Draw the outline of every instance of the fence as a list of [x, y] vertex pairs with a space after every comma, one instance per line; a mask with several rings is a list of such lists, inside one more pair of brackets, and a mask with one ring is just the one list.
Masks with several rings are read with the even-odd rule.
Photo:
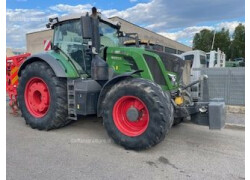
[[245, 68], [243, 67], [236, 67], [232, 68], [209, 68], [195, 69], [195, 71], [201, 71], [201, 74], [205, 74], [208, 75], [209, 94], [210, 98], [224, 98], [226, 104], [229, 105], [245, 105]]

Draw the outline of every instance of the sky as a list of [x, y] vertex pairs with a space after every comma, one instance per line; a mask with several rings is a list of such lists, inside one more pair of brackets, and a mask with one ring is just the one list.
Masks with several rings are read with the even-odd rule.
[[7, 8], [6, 13], [6, 46], [17, 49], [26, 49], [26, 33], [46, 29], [45, 25], [48, 23], [48, 18], [75, 13], [80, 13], [89, 12], [93, 6], [96, 6], [101, 13], [107, 17], [118, 16], [126, 20], [155, 32], [189, 46], [192, 47], [192, 43], [193, 37], [196, 33], [205, 28], [212, 30], [219, 30], [224, 27], [232, 34], [236, 26], [240, 23], [245, 23], [245, 0], [162, 0], [125, 0], [121, 1], [113, 0], [73, 0], [69, 1], [63, 0], [45, 0], [41, 1], [35, 0], [7, 0], [6, 7]]

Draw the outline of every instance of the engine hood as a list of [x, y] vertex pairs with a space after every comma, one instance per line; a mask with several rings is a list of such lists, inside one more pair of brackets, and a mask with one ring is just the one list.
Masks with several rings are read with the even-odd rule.
[[182, 75], [184, 66], [185, 64], [184, 60], [177, 56], [173, 54], [169, 53], [162, 52], [154, 50], [147, 50], [147, 51], [157, 54], [161, 59], [165, 67], [165, 68], [167, 71], [176, 73], [178, 77], [178, 79], [180, 79]]

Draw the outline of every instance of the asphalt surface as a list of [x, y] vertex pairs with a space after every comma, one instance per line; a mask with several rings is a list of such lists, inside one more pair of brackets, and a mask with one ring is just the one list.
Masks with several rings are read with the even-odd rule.
[[227, 113], [226, 116], [226, 123], [229, 124], [243, 126], [245, 126], [245, 114], [239, 114], [231, 113]]
[[138, 152], [126, 150], [112, 142], [107, 135], [101, 120], [94, 117], [89, 117], [75, 122], [63, 128], [46, 132], [32, 129], [26, 125], [24, 119], [20, 117], [15, 117], [9, 114], [10, 109], [7, 106], [7, 179], [23, 180], [46, 179], [68, 179], [158, 179], [228, 179], [244, 179], [245, 175], [245, 131], [235, 129], [209, 130], [208, 127], [195, 125], [188, 123], [184, 123], [172, 128], [166, 139], [161, 143], [155, 147], [148, 150]]

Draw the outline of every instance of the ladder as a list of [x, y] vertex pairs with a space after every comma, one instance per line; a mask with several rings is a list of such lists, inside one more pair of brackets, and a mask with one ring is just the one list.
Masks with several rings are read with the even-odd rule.
[[74, 80], [70, 79], [68, 79], [67, 82], [67, 92], [68, 98], [67, 96], [68, 102], [68, 119], [75, 120], [77, 120], [76, 106], [75, 101], [75, 93], [74, 84]]

